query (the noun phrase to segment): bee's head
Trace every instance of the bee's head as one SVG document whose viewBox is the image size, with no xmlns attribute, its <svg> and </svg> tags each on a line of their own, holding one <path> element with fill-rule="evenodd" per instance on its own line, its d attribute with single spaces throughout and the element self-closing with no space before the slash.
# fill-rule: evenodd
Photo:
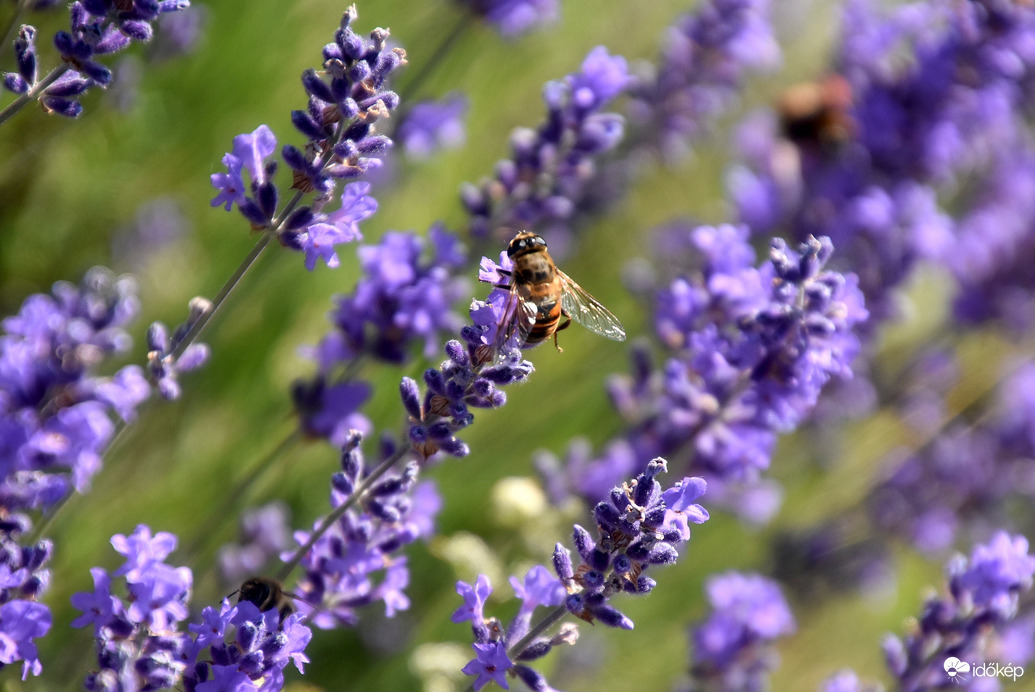
<svg viewBox="0 0 1035 692">
<path fill-rule="evenodd" d="M 538 235 L 528 231 L 522 231 L 515 236 L 510 243 L 507 250 L 508 256 L 512 258 L 539 249 L 546 250 L 547 245 L 544 239 Z"/>
</svg>

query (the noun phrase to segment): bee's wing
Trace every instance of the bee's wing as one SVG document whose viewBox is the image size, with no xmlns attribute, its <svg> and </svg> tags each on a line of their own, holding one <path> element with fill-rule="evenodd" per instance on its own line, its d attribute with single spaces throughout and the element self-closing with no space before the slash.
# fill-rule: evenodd
<svg viewBox="0 0 1035 692">
<path fill-rule="evenodd" d="M 497 329 L 494 347 L 498 353 L 506 346 L 521 348 L 534 326 L 537 314 L 537 307 L 529 301 L 523 300 L 518 293 L 516 284 L 512 283 L 507 295 L 506 303 Z"/>
<path fill-rule="evenodd" d="M 625 331 L 620 322 L 615 316 L 562 271 L 558 269 L 557 272 L 563 284 L 562 297 L 562 307 L 567 315 L 588 329 L 600 335 L 613 340 L 624 341 L 626 337 Z"/>
</svg>

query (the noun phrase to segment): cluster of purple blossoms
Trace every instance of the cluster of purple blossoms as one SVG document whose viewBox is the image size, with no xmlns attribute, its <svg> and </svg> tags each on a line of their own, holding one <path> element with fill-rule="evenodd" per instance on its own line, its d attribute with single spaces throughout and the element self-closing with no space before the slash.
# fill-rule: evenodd
<svg viewBox="0 0 1035 692">
<path fill-rule="evenodd" d="M 39 79 L 35 41 L 36 29 L 30 25 L 22 25 L 15 43 L 17 72 L 4 73 L 3 87 L 14 93 L 39 100 L 45 111 L 75 118 L 83 111 L 79 100 L 86 91 L 95 86 L 107 87 L 112 81 L 112 71 L 96 59 L 123 50 L 133 42 L 149 41 L 153 34 L 152 24 L 164 13 L 180 11 L 190 6 L 189 0 L 77 0 L 70 5 L 71 30 L 56 32 L 53 42 L 62 57 L 63 65 L 54 69 L 44 79 Z"/>
<path fill-rule="evenodd" d="M 778 638 L 792 634 L 795 628 L 794 619 L 777 583 L 761 575 L 730 572 L 709 578 L 706 586 L 709 602 L 713 610 L 708 619 L 693 628 L 693 662 L 691 668 L 692 690 L 765 690 L 767 675 L 778 663 L 772 644 Z"/>
<path fill-rule="evenodd" d="M 927 445 L 898 459 L 885 480 L 871 491 L 868 509 L 874 523 L 883 531 L 900 535 L 922 551 L 937 552 L 950 547 L 963 529 L 979 535 L 1008 520 L 1026 522 L 1032 519 L 1030 500 L 1035 491 L 1035 474 L 1030 466 L 1035 454 L 1035 367 L 1029 363 L 1018 367 L 1003 382 L 996 401 L 988 403 L 979 422 L 971 424 L 961 421 L 952 424 Z"/>
<path fill-rule="evenodd" d="M 153 535 L 147 526 L 141 524 L 131 536 L 115 535 L 111 541 L 113 548 L 127 559 L 113 574 L 100 567 L 91 568 L 94 584 L 93 592 L 81 592 L 72 596 L 72 604 L 83 614 L 72 623 L 75 628 L 93 625 L 99 669 L 87 675 L 84 687 L 88 690 L 133 690 L 164 689 L 176 685 L 185 671 L 190 638 L 179 630 L 180 623 L 188 616 L 188 606 L 193 580 L 190 568 L 167 565 L 164 560 L 176 548 L 176 536 L 162 531 Z M 125 580 L 126 600 L 112 592 L 112 575 Z"/>
<path fill-rule="evenodd" d="M 994 644 L 998 638 L 991 635 L 1001 634 L 1017 614 L 1020 595 L 1031 589 L 1035 572 L 1035 556 L 1028 554 L 1029 544 L 1025 537 L 998 531 L 987 543 L 975 546 L 969 560 L 958 553 L 947 565 L 948 582 L 946 595 L 929 597 L 913 629 L 903 639 L 889 634 L 883 645 L 887 665 L 896 682 L 896 689 L 911 692 L 947 687 L 951 684 L 950 671 L 962 681 L 972 666 L 996 660 Z M 858 692 L 864 688 L 853 673 L 842 671 L 828 681 L 824 689 L 828 692 Z M 1020 656 L 1023 649 L 1031 650 L 1030 639 L 1015 650 Z"/>
<path fill-rule="evenodd" d="M 570 228 L 574 215 L 597 198 L 591 184 L 597 172 L 596 158 L 616 147 L 624 135 L 624 120 L 619 114 L 602 112 L 611 101 L 629 87 L 632 81 L 624 57 L 609 55 L 604 47 L 598 46 L 587 55 L 579 72 L 545 85 L 543 95 L 547 108 L 546 120 L 535 130 L 520 127 L 511 134 L 511 158 L 499 161 L 493 179 L 485 179 L 477 186 L 467 183 L 461 193 L 462 201 L 469 215 L 471 236 L 486 240 L 494 230 L 533 228 L 551 238 L 551 249 L 563 256 L 565 244 L 570 241 Z"/>
<path fill-rule="evenodd" d="M 93 626 L 98 652 L 98 670 L 87 675 L 84 687 L 89 690 L 158 690 L 182 685 L 191 692 L 251 692 L 280 690 L 283 686 L 283 669 L 293 661 L 300 671 L 307 660 L 303 652 L 312 635 L 301 614 L 283 616 L 275 606 L 262 613 L 256 605 L 244 599 L 233 607 L 225 600 L 220 608 L 205 607 L 199 623 L 188 625 L 193 637 L 179 629 L 186 618 L 192 585 L 191 569 L 166 565 L 165 560 L 176 547 L 176 536 L 163 532 L 154 534 L 143 524 L 131 536 L 115 535 L 111 543 L 127 562 L 112 574 L 101 568 L 93 568 L 94 591 L 74 594 L 71 602 L 83 614 L 71 624 L 76 627 Z M 112 575 L 125 580 L 126 600 L 112 592 Z"/>
<path fill-rule="evenodd" d="M 461 320 L 453 310 L 454 304 L 469 291 L 467 281 L 455 276 L 455 271 L 466 261 L 466 254 L 458 239 L 438 224 L 429 229 L 430 256 L 426 256 L 424 240 L 413 233 L 391 232 L 385 234 L 378 245 L 360 247 L 357 252 L 364 275 L 351 293 L 336 298 L 336 308 L 328 315 L 334 327 L 309 354 L 318 362 L 319 370 L 312 379 L 295 382 L 292 392 L 296 408 L 301 416 L 303 429 L 311 436 L 328 438 L 340 448 L 354 428 L 368 432 L 371 426 L 357 411 L 370 395 L 370 386 L 364 382 L 350 381 L 347 374 L 358 358 L 367 357 L 395 364 L 404 363 L 411 355 L 414 342 L 423 341 L 425 358 L 434 354 L 443 333 L 459 330 Z"/>
<path fill-rule="evenodd" d="M 322 373 L 329 373 L 337 366 L 361 356 L 368 356 L 391 363 L 402 363 L 407 360 L 414 342 L 423 340 L 423 355 L 428 358 L 436 352 L 443 333 L 456 332 L 462 324 L 453 307 L 460 298 L 470 292 L 468 282 L 453 275 L 466 261 L 466 254 L 457 237 L 437 224 L 430 228 L 427 242 L 415 233 L 387 232 L 377 245 L 361 246 L 356 250 L 363 274 L 352 293 L 336 298 L 336 308 L 329 316 L 335 330 L 321 340 L 314 353 Z"/>
<path fill-rule="evenodd" d="M 736 100 L 746 73 L 752 70 L 772 70 L 780 61 L 780 50 L 768 21 L 769 0 L 706 0 L 692 13 L 682 16 L 669 30 L 654 74 L 638 79 L 630 91 L 630 122 L 665 158 L 674 160 L 686 155 L 689 143 L 704 134 L 710 124 Z"/>
<path fill-rule="evenodd" d="M 247 600 L 242 599 L 233 606 L 225 599 L 219 609 L 208 607 L 202 612 L 200 623 L 188 625 L 195 638 L 189 645 L 183 682 L 186 692 L 274 692 L 284 688 L 284 668 L 293 663 L 300 673 L 309 659 L 303 654 L 312 634 L 300 612 L 283 616 L 275 606 L 265 611 Z M 207 648 L 208 657 L 202 657 Z"/>
<path fill-rule="evenodd" d="M 645 470 L 631 481 L 611 490 L 608 500 L 598 503 L 594 511 L 598 537 L 596 542 L 582 526 L 574 525 L 573 540 L 581 563 L 574 565 L 570 551 L 558 542 L 553 555 L 554 580 L 542 566 L 531 569 L 523 583 L 510 579 L 523 605 L 512 624 L 505 631 L 497 619 L 484 617 L 483 606 L 492 589 L 487 576 L 481 575 L 474 586 L 459 581 L 457 589 L 465 604 L 453 614 L 453 622 L 471 621 L 477 657 L 464 668 L 465 674 L 478 676 L 474 684 L 476 691 L 493 679 L 506 689 L 506 673 L 518 678 L 533 690 L 551 690 L 542 674 L 522 663 L 541 658 L 561 643 L 573 644 L 578 633 L 574 627 L 565 627 L 553 638 L 539 637 L 543 628 L 530 629 L 532 612 L 540 605 L 558 607 L 544 623 L 552 623 L 567 613 L 591 623 L 598 622 L 611 627 L 633 629 L 633 622 L 609 602 L 614 595 L 622 592 L 642 595 L 650 593 L 657 583 L 645 573 L 650 568 L 678 561 L 677 545 L 690 539 L 690 523 L 700 524 L 710 519 L 707 511 L 695 501 L 705 493 L 705 482 L 699 478 L 684 478 L 665 490 L 655 477 L 668 469 L 664 458 L 649 461 Z"/>
<path fill-rule="evenodd" d="M 414 104 L 397 131 L 396 136 L 408 157 L 419 160 L 427 159 L 439 151 L 457 148 L 465 142 L 464 120 L 468 107 L 468 100 L 463 94 L 454 93 L 439 101 L 427 101 Z"/>
<path fill-rule="evenodd" d="M 49 508 L 74 489 L 83 493 L 100 467 L 102 454 L 115 432 L 114 414 L 123 421 L 133 420 L 136 407 L 150 395 L 150 388 L 139 366 L 125 366 L 109 378 L 95 374 L 107 357 L 127 351 L 132 341 L 124 328 L 136 317 L 139 309 L 135 282 L 125 277 L 117 277 L 105 268 L 92 268 L 78 286 L 63 281 L 55 284 L 50 295 L 36 294 L 26 298 L 17 315 L 3 319 L 0 341 L 0 506 L 8 511 Z"/>
<path fill-rule="evenodd" d="M 410 418 L 408 437 L 415 450 L 426 460 L 439 451 L 461 458 L 470 452 L 468 445 L 456 437 L 456 433 L 471 424 L 475 418 L 469 408 L 499 408 L 505 404 L 506 396 L 501 387 L 526 380 L 534 369 L 531 362 L 524 359 L 515 335 L 509 340 L 500 338 L 499 330 L 510 324 L 515 317 L 509 289 L 499 287 L 502 278 L 498 270 L 507 270 L 513 265 L 505 252 L 501 252 L 499 266 L 486 257 L 482 259 L 479 280 L 495 285 L 486 301 L 473 300 L 469 309 L 473 324 L 461 328 L 461 336 L 464 341 L 450 340 L 445 347 L 447 358 L 438 369 L 432 368 L 425 371 L 424 378 L 427 390 L 422 400 L 418 384 L 412 378 L 404 377 L 400 385 L 401 399 Z"/>
<path fill-rule="evenodd" d="M 983 0 L 954 4 L 914 3 L 884 13 L 867 2 L 852 0 L 845 11 L 841 53 L 827 84 L 842 84 L 848 96 L 818 112 L 808 136 L 803 136 L 801 119 L 782 122 L 782 133 L 773 116 L 766 123 L 757 118 L 745 125 L 740 144 L 747 163 L 730 174 L 731 195 L 741 220 L 758 233 L 784 232 L 790 237 L 829 235 L 839 250 L 840 264 L 856 272 L 875 322 L 898 315 L 894 291 L 911 275 L 919 260 L 932 259 L 956 264 L 985 263 L 1017 225 L 983 224 L 983 234 L 970 236 L 966 256 L 952 240 L 954 224 L 939 207 L 936 193 L 943 188 L 956 195 L 965 181 L 978 180 L 1018 147 L 1030 151 L 1031 141 L 1018 114 L 1030 110 L 1035 52 L 1031 38 L 1035 29 L 1035 14 L 1025 4 Z M 839 123 L 840 135 L 831 141 L 822 130 Z"/>
<path fill-rule="evenodd" d="M 211 202 L 228 210 L 235 204 L 255 230 L 269 230 L 283 246 L 305 253 L 305 266 L 311 271 L 320 259 L 333 268 L 340 263 L 333 247 L 362 238 L 357 225 L 376 210 L 376 201 L 368 195 L 370 183 L 350 183 L 341 191 L 339 208 L 327 213 L 323 209 L 332 201 L 338 180 L 353 180 L 381 165 L 380 154 L 393 145 L 389 138 L 376 132 L 377 121 L 387 117 L 400 104 L 398 95 L 387 88 L 388 77 L 405 62 L 405 50 L 387 47 L 388 30 L 378 28 L 371 32 L 369 43 L 349 28 L 357 14 L 354 5 L 345 11 L 334 41 L 323 48 L 323 71 L 330 79 L 325 82 L 313 68 L 302 74 L 302 83 L 309 97 L 308 109 L 292 111 L 293 125 L 308 139 L 304 150 L 288 144 L 280 152 L 293 174 L 292 188 L 298 192 L 284 208 L 279 208 L 279 194 L 273 178 L 277 168 L 276 161 L 266 162 L 277 146 L 276 137 L 267 125 L 234 138 L 234 150 L 222 158 L 228 172 L 211 175 L 211 184 L 221 192 Z M 303 194 L 314 193 L 312 205 L 297 206 Z M 250 179 L 247 191 L 241 174 L 246 170 Z"/>
<path fill-rule="evenodd" d="M 46 566 L 54 548 L 50 540 L 43 540 L 32 546 L 20 546 L 17 541 L 31 528 L 28 519 L 20 514 L 5 515 L 0 526 L 0 586 L 0 669 L 19 660 L 23 661 L 22 680 L 30 673 L 37 676 L 43 671 L 33 639 L 44 636 L 50 629 L 52 618 L 49 607 L 35 601 L 46 589 L 50 581 L 50 571 Z"/>
<path fill-rule="evenodd" d="M 410 606 L 404 590 L 410 582 L 406 557 L 396 553 L 419 538 L 429 538 L 434 532 L 434 518 L 442 503 L 432 483 L 417 483 L 418 468 L 415 463 L 408 464 L 402 473 L 379 478 L 368 487 L 365 481 L 371 473 L 359 448 L 362 436 L 354 430 L 342 451 L 342 470 L 332 477 L 331 506 L 336 510 L 353 500 L 359 489 L 364 488 L 355 504 L 316 523 L 313 532 L 296 531 L 295 539 L 304 550 L 300 563 L 305 571 L 293 590 L 300 599 L 298 606 L 314 625 L 327 629 L 342 626 L 354 626 L 358 620 L 357 609 L 378 601 L 384 602 L 388 618 Z M 385 459 L 397 457 L 395 446 L 385 440 L 380 451 Z"/>
<path fill-rule="evenodd" d="M 992 169 L 973 184 L 979 189 L 972 194 L 970 206 L 956 223 L 956 242 L 946 250 L 943 261 L 950 268 L 957 285 L 957 293 L 953 306 L 953 317 L 965 326 L 982 325 L 995 321 L 1015 334 L 1027 334 L 1035 325 L 1035 300 L 1030 289 L 1035 282 L 1032 264 L 1028 259 L 1035 254 L 1035 156 L 1035 147 L 1030 140 L 1024 140 L 998 154 Z"/>
<path fill-rule="evenodd" d="M 472 13 L 483 18 L 497 29 L 502 36 L 512 38 L 556 22 L 559 14 L 558 0 L 457 0 L 460 4 L 468 8 Z"/>
<path fill-rule="evenodd" d="M 564 472 L 547 456 L 539 463 L 554 496 L 573 491 L 590 500 L 601 497 L 619 479 L 627 476 L 643 456 L 666 456 L 682 470 L 707 478 L 714 498 L 755 521 L 765 521 L 778 506 L 777 492 L 765 484 L 761 474 L 768 468 L 776 438 L 796 427 L 815 405 L 822 387 L 833 378 L 851 378 L 850 364 L 861 346 L 853 330 L 868 317 L 855 278 L 824 269 L 834 250 L 828 238 L 812 239 L 795 252 L 779 239 L 773 241 L 769 259 L 757 267 L 746 227 L 721 226 L 677 230 L 671 241 L 692 250 L 701 264 L 665 286 L 656 297 L 655 332 L 671 356 L 657 371 L 644 347 L 633 349 L 633 375 L 610 382 L 612 402 L 629 425 L 624 435 L 613 440 L 597 458 L 578 445 L 573 447 Z"/>
</svg>

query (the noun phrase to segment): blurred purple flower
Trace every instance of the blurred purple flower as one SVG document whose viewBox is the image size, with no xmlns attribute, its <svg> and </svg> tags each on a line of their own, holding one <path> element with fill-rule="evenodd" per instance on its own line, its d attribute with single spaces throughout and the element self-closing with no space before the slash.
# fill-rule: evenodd
<svg viewBox="0 0 1035 692">
<path fill-rule="evenodd" d="M 136 408 L 151 392 L 138 366 L 125 366 L 112 377 L 103 379 L 95 374 L 106 358 L 127 351 L 132 341 L 125 329 L 139 311 L 135 282 L 127 277 L 117 277 L 104 268 L 91 269 L 78 287 L 63 281 L 56 283 L 50 295 L 35 294 L 26 299 L 17 315 L 3 319 L 0 345 L 0 505 L 9 509 L 48 507 L 72 490 L 85 492 L 94 473 L 100 468 L 103 451 L 114 433 L 113 413 L 126 421 L 134 419 Z"/>
<path fill-rule="evenodd" d="M 534 227 L 539 232 L 550 237 L 556 254 L 562 255 L 571 238 L 571 227 L 575 214 L 593 204 L 597 198 L 593 189 L 599 157 L 617 147 L 624 134 L 624 121 L 618 114 L 601 112 L 614 97 L 631 85 L 625 58 L 611 55 L 600 45 L 587 55 L 579 72 L 546 84 L 542 94 L 547 107 L 547 119 L 535 130 L 520 127 L 511 134 L 511 158 L 498 162 L 494 179 L 483 179 L 478 185 L 466 184 L 461 192 L 462 201 L 470 217 L 471 234 L 476 238 L 488 239 L 493 231 L 500 228 L 515 229 Z"/>
<path fill-rule="evenodd" d="M 794 619 L 777 583 L 761 575 L 730 572 L 709 578 L 706 587 L 712 614 L 692 630 L 694 649 L 691 675 L 705 689 L 762 689 L 769 674 L 778 664 L 772 644 L 779 638 L 792 634 L 795 629 Z"/>
<path fill-rule="evenodd" d="M 507 38 L 513 38 L 556 22 L 559 13 L 557 0 L 457 0 L 463 5 L 469 8 L 473 13 L 483 17 L 498 30 L 501 35 Z"/>
<path fill-rule="evenodd" d="M 289 519 L 290 511 L 287 505 L 280 501 L 273 501 L 259 507 L 243 512 L 239 522 L 240 543 L 227 543 L 220 547 L 217 557 L 223 581 L 230 584 L 239 584 L 252 575 L 263 573 L 265 567 L 287 547 L 290 541 Z"/>
<path fill-rule="evenodd" d="M 440 150 L 455 149 L 465 142 L 464 121 L 469 104 L 465 96 L 456 92 L 440 101 L 421 102 L 413 105 L 406 118 L 399 127 L 397 136 L 408 156 L 414 159 L 423 160 Z"/>
<path fill-rule="evenodd" d="M 640 137 L 667 160 L 675 161 L 686 155 L 689 144 L 705 133 L 719 115 L 736 101 L 747 71 L 771 71 L 780 62 L 781 52 L 769 23 L 769 0 L 706 0 L 691 13 L 681 16 L 669 30 L 654 74 L 637 80 L 631 90 L 630 121 L 639 131 Z"/>
</svg>

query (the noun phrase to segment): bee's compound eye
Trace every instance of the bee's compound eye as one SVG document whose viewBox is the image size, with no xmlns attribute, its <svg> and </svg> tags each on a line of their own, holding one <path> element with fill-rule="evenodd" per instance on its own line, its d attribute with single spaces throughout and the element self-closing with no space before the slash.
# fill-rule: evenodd
<svg viewBox="0 0 1035 692">
<path fill-rule="evenodd" d="M 534 245 L 539 246 L 546 248 L 548 243 L 544 240 L 541 236 L 537 235 L 530 240 Z"/>
</svg>

